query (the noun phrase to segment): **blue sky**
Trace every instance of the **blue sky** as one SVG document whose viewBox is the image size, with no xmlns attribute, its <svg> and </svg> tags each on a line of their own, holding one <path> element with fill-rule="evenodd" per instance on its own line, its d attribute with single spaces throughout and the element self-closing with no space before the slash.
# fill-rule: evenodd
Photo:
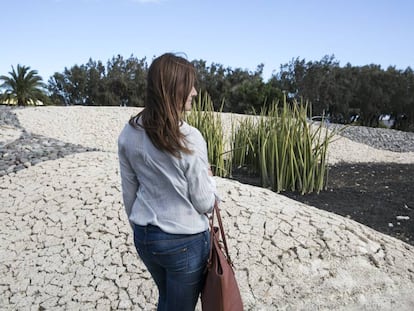
<svg viewBox="0 0 414 311">
<path fill-rule="evenodd" d="M 37 71 L 46 81 L 55 72 L 62 72 L 64 68 L 87 63 L 89 58 L 105 62 L 117 53 L 126 58 L 132 55 L 140 59 L 144 57 L 150 62 L 152 58 L 166 52 L 184 52 L 189 60 L 200 59 L 221 64 L 226 67 L 241 68 L 254 71 L 260 63 L 264 63 L 264 79 L 269 78 L 273 70 L 279 71 L 281 65 L 297 57 L 310 61 L 320 60 L 324 55 L 334 55 L 342 67 L 348 62 L 354 65 L 379 64 L 385 69 L 391 65 L 399 69 L 414 68 L 414 1 L 408 0 L 296 0 L 274 1 L 266 0 L 90 0 L 2 0 L 1 6 L 0 26 L 2 30 L 0 53 L 0 75 L 5 75 L 17 64 L 29 66 Z"/>
</svg>

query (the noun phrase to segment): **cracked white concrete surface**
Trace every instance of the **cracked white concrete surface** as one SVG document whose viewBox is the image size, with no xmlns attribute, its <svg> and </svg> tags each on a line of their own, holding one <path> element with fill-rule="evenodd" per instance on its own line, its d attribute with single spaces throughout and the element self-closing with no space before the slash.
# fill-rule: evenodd
<svg viewBox="0 0 414 311">
<path fill-rule="evenodd" d="M 0 310 L 155 310 L 157 293 L 155 286 L 136 254 L 121 201 L 117 154 L 112 149 L 103 152 L 76 153 L 56 160 L 46 161 L 0 178 Z M 414 247 L 346 218 L 308 206 L 267 190 L 216 177 L 218 188 L 223 201 L 221 207 L 244 303 L 246 310 L 414 310 Z M 93 132 L 91 136 L 105 136 L 105 131 Z M 101 118 L 98 123 L 106 123 Z"/>
</svg>

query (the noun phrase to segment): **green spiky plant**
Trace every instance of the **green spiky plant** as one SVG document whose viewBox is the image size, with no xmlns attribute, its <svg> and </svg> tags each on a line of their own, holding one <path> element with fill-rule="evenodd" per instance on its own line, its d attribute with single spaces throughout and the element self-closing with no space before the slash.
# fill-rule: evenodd
<svg viewBox="0 0 414 311">
<path fill-rule="evenodd" d="M 260 174 L 262 186 L 268 187 L 277 192 L 289 190 L 294 191 L 299 191 L 303 194 L 322 190 L 326 187 L 327 175 L 327 155 L 328 145 L 335 133 L 329 132 L 323 127 L 322 123 L 317 126 L 310 127 L 307 119 L 308 105 L 295 103 L 289 107 L 285 99 L 281 106 L 277 103 L 273 103 L 270 107 L 262 110 L 258 120 L 248 119 L 242 121 L 233 136 L 233 164 L 239 166 L 246 165 Z"/>
<path fill-rule="evenodd" d="M 216 113 L 211 99 L 207 92 L 203 94 L 199 92 L 198 96 L 193 102 L 192 108 L 190 112 L 186 114 L 186 121 L 191 125 L 195 127 L 200 131 L 207 143 L 208 159 L 214 175 L 222 177 L 227 177 L 231 175 L 231 157 L 226 158 L 225 145 L 226 145 L 223 130 L 222 121 L 219 113 Z"/>
<path fill-rule="evenodd" d="M 290 190 L 299 192 L 303 194 L 322 190 L 326 187 L 328 170 L 327 159 L 328 146 L 336 132 L 328 132 L 322 123 L 310 125 L 307 116 L 311 114 L 308 104 L 294 102 L 291 106 L 284 100 L 282 104 L 275 102 L 267 108 L 263 108 L 259 116 L 252 116 L 232 124 L 232 133 L 230 139 L 231 151 L 225 151 L 226 145 L 220 113 L 214 112 L 213 104 L 208 94 L 199 94 L 193 105 L 192 109 L 186 116 L 186 121 L 191 125 L 199 129 L 207 143 L 208 151 L 208 158 L 215 175 L 222 177 L 230 177 L 233 166 L 246 166 L 252 171 L 260 175 L 262 186 L 268 187 L 277 192 Z"/>
</svg>

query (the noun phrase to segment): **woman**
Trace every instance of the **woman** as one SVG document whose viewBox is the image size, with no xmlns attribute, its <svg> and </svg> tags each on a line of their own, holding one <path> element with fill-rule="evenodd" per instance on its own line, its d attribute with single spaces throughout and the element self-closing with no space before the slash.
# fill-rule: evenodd
<svg viewBox="0 0 414 311">
<path fill-rule="evenodd" d="M 209 225 L 206 214 L 212 210 L 216 196 L 216 187 L 209 168 L 206 144 L 199 131 L 182 120 L 184 111 L 191 109 L 192 98 L 197 95 L 194 85 L 195 81 L 195 69 L 185 58 L 168 53 L 155 59 L 148 70 L 146 102 L 145 109 L 136 116 L 132 117 L 119 136 L 118 143 L 123 199 L 127 215 L 134 232 L 134 242 L 139 255 L 151 274 L 158 288 L 159 293 L 158 310 L 194 310 L 204 281 L 204 270 L 208 258 L 210 245 L 208 229 Z"/>
</svg>

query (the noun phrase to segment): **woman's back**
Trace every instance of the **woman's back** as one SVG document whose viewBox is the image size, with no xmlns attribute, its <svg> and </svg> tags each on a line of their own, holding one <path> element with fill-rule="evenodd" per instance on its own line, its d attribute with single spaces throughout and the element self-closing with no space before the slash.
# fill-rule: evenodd
<svg viewBox="0 0 414 311">
<path fill-rule="evenodd" d="M 198 130 L 184 122 L 180 128 L 185 135 L 188 147 L 194 152 L 190 154 L 182 154 L 180 159 L 155 147 L 147 135 L 144 129 L 139 126 L 135 128 L 127 124 L 121 133 L 118 141 L 120 158 L 127 162 L 137 179 L 139 186 L 129 217 L 130 221 L 140 225 L 150 224 L 158 226 L 166 232 L 180 234 L 190 234 L 200 232 L 208 228 L 208 221 L 203 214 L 209 212 L 214 204 L 215 196 L 215 187 L 214 180 L 208 176 L 208 164 L 205 141 Z"/>
</svg>

